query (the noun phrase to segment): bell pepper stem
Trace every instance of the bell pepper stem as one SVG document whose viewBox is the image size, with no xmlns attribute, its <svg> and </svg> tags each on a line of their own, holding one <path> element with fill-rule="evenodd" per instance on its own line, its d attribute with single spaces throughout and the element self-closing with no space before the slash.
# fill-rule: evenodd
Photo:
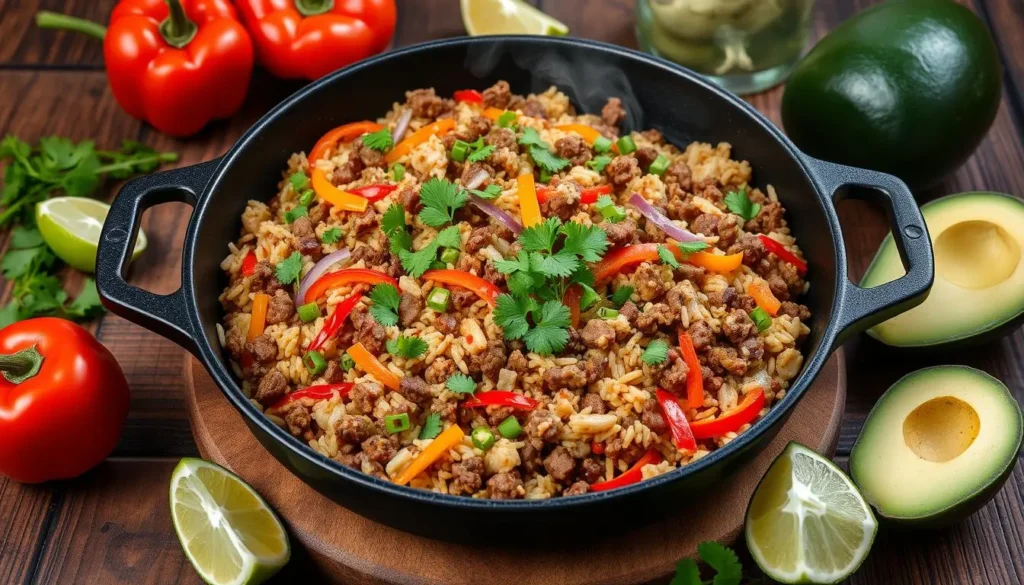
<svg viewBox="0 0 1024 585">
<path fill-rule="evenodd" d="M 36 14 L 35 21 L 38 27 L 46 29 L 53 29 L 66 30 L 83 33 L 101 40 L 104 39 L 106 32 L 106 27 L 96 22 L 63 14 L 47 11 L 41 11 Z"/>
<path fill-rule="evenodd" d="M 44 358 L 34 346 L 28 348 L 12 354 L 0 354 L 0 372 L 7 381 L 14 384 L 19 384 L 33 377 L 39 372 Z"/>
<path fill-rule="evenodd" d="M 305 17 L 313 16 L 325 13 L 331 10 L 334 6 L 334 0 L 294 0 L 296 10 Z"/>
<path fill-rule="evenodd" d="M 166 42 L 173 47 L 180 49 L 189 44 L 198 32 L 198 26 L 188 18 L 181 4 L 180 0 L 165 0 L 169 10 L 169 16 L 160 24 L 160 32 Z"/>
</svg>

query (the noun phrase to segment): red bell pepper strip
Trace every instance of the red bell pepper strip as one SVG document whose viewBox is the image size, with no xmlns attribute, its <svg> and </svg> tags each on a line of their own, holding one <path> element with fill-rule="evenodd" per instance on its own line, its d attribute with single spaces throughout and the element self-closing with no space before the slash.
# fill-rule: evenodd
<svg viewBox="0 0 1024 585">
<path fill-rule="evenodd" d="M 333 397 L 337 393 L 342 397 L 346 397 L 354 386 L 354 383 L 344 383 L 330 384 L 311 386 L 288 394 L 270 406 L 267 410 L 276 410 L 288 404 L 304 398 L 309 398 L 315 400 L 327 400 Z"/>
<path fill-rule="evenodd" d="M 679 334 L 680 348 L 685 362 L 689 369 L 686 382 L 687 388 L 687 403 L 689 408 L 694 409 L 699 408 L 703 405 L 704 399 L 703 383 L 701 366 L 694 347 L 693 341 L 688 332 L 681 330 Z"/>
<path fill-rule="evenodd" d="M 340 330 L 343 325 L 345 320 L 362 297 L 362 293 L 356 293 L 347 298 L 336 306 L 334 310 L 324 323 L 324 325 L 314 338 L 308 348 L 309 351 L 317 350 Z"/>
<path fill-rule="evenodd" d="M 655 450 L 651 449 L 644 454 L 630 469 L 618 476 L 610 480 L 594 484 L 590 488 L 591 492 L 605 491 L 627 486 L 639 482 L 643 479 L 642 470 L 646 465 L 659 464 L 662 459 L 660 453 Z"/>
<path fill-rule="evenodd" d="M 395 279 L 382 272 L 376 270 L 360 268 L 348 268 L 326 274 L 312 284 L 306 293 L 303 303 L 308 303 L 317 300 L 329 289 L 347 284 L 357 283 L 374 284 L 390 284 L 397 288 L 398 284 Z"/>
<path fill-rule="evenodd" d="M 454 92 L 453 97 L 457 102 L 464 102 L 482 104 L 483 102 L 483 97 L 482 93 L 476 90 L 468 89 L 466 90 L 459 90 Z"/>
<path fill-rule="evenodd" d="M 765 404 L 766 399 L 762 388 L 756 388 L 746 394 L 740 404 L 735 408 L 715 418 L 695 421 L 689 424 L 695 438 L 700 439 L 706 439 L 718 437 L 738 430 L 744 425 L 751 422 L 759 415 Z"/>
<path fill-rule="evenodd" d="M 538 401 L 527 396 L 510 391 L 494 390 L 478 394 L 462 403 L 462 407 L 469 408 L 492 406 L 504 406 L 522 410 L 532 410 L 538 406 Z"/>
<path fill-rule="evenodd" d="M 380 130 L 384 127 L 376 122 L 364 121 L 345 124 L 337 127 L 324 134 L 316 143 L 307 156 L 307 159 L 311 165 L 322 158 L 325 158 L 329 150 L 334 147 L 339 143 L 351 141 L 367 133 L 375 132 Z"/>
<path fill-rule="evenodd" d="M 582 288 L 575 283 L 567 288 L 562 300 L 563 304 L 567 306 L 570 312 L 570 318 L 572 327 L 578 327 L 581 313 L 580 304 L 582 293 Z"/>
<path fill-rule="evenodd" d="M 450 269 L 441 269 L 439 270 L 429 270 L 422 275 L 422 279 L 464 288 L 476 293 L 482 299 L 492 306 L 496 305 L 498 297 L 501 293 L 500 289 L 492 283 L 465 271 Z"/>
<path fill-rule="evenodd" d="M 363 197 L 370 202 L 374 202 L 383 198 L 397 189 L 397 185 L 380 184 L 361 187 L 356 189 L 348 189 L 347 192 Z"/>
<path fill-rule="evenodd" d="M 255 267 L 257 263 L 257 257 L 253 251 L 249 251 L 243 260 L 241 267 L 241 271 L 244 277 L 250 276 L 254 273 Z"/>
<path fill-rule="evenodd" d="M 675 396 L 665 390 L 656 389 L 656 397 L 666 422 L 667 423 L 675 445 L 681 451 L 695 452 L 697 448 L 696 441 L 684 413 Z"/>
<path fill-rule="evenodd" d="M 396 24 L 396 8 L 394 0 L 237 0 L 237 4 L 244 22 L 252 35 L 261 64 L 275 76 L 285 78 L 302 78 L 313 80 L 384 50 L 391 40 Z"/>
<path fill-rule="evenodd" d="M 612 186 L 607 184 L 594 187 L 586 188 L 581 191 L 581 198 L 580 202 L 583 204 L 595 204 L 600 195 L 609 194 L 612 192 Z M 558 192 L 554 189 L 549 187 L 537 190 L 537 197 L 540 204 L 545 203 Z"/>
<path fill-rule="evenodd" d="M 788 250 L 780 243 L 764 234 L 759 234 L 758 237 L 768 251 L 776 255 L 782 260 L 795 266 L 799 275 L 802 276 L 806 274 L 807 270 L 807 264 Z"/>
</svg>

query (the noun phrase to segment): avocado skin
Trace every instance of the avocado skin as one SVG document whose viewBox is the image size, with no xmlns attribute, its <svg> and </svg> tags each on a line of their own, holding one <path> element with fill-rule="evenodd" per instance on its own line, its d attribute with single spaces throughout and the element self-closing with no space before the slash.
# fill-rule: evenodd
<svg viewBox="0 0 1024 585">
<path fill-rule="evenodd" d="M 782 104 L 782 122 L 790 138 L 807 154 L 831 161 L 895 174 L 916 190 L 932 186 L 959 166 L 971 155 L 993 122 L 1001 100 L 1002 84 L 998 51 L 984 23 L 967 8 L 948 0 L 891 0 L 854 15 L 819 42 L 793 72 L 785 88 Z"/>
</svg>

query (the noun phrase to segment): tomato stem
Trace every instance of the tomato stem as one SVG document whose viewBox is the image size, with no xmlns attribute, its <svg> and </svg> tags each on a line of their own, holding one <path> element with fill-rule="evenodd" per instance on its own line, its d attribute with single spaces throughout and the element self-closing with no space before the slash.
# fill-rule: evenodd
<svg viewBox="0 0 1024 585">
<path fill-rule="evenodd" d="M 39 372 L 44 358 L 34 346 L 28 348 L 12 354 L 0 354 L 0 372 L 7 381 L 14 384 L 19 384 L 33 377 Z"/>
<path fill-rule="evenodd" d="M 180 0 L 165 0 L 169 10 L 169 16 L 161 24 L 159 28 L 161 34 L 166 42 L 173 47 L 178 48 L 182 48 L 189 44 L 198 32 L 198 26 L 188 18 L 181 4 Z"/>
<path fill-rule="evenodd" d="M 322 14 L 331 10 L 334 6 L 334 0 L 294 0 L 296 10 L 301 14 L 306 17 Z"/>
<path fill-rule="evenodd" d="M 104 39 L 106 32 L 106 27 L 96 22 L 63 14 L 47 11 L 41 11 L 36 14 L 35 21 L 38 27 L 46 29 L 50 29 L 69 30 L 86 34 L 101 40 Z"/>
</svg>

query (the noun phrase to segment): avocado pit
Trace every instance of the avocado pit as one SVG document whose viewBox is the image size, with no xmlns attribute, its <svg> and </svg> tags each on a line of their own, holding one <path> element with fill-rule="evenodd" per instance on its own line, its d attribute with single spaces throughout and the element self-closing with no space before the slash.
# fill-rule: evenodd
<svg viewBox="0 0 1024 585">
<path fill-rule="evenodd" d="M 903 425 L 903 435 L 906 445 L 917 457 L 933 463 L 944 463 L 961 455 L 971 446 L 979 434 L 981 423 L 978 413 L 970 404 L 952 396 L 943 396 L 926 401 L 913 410 L 905 419 Z"/>
</svg>

